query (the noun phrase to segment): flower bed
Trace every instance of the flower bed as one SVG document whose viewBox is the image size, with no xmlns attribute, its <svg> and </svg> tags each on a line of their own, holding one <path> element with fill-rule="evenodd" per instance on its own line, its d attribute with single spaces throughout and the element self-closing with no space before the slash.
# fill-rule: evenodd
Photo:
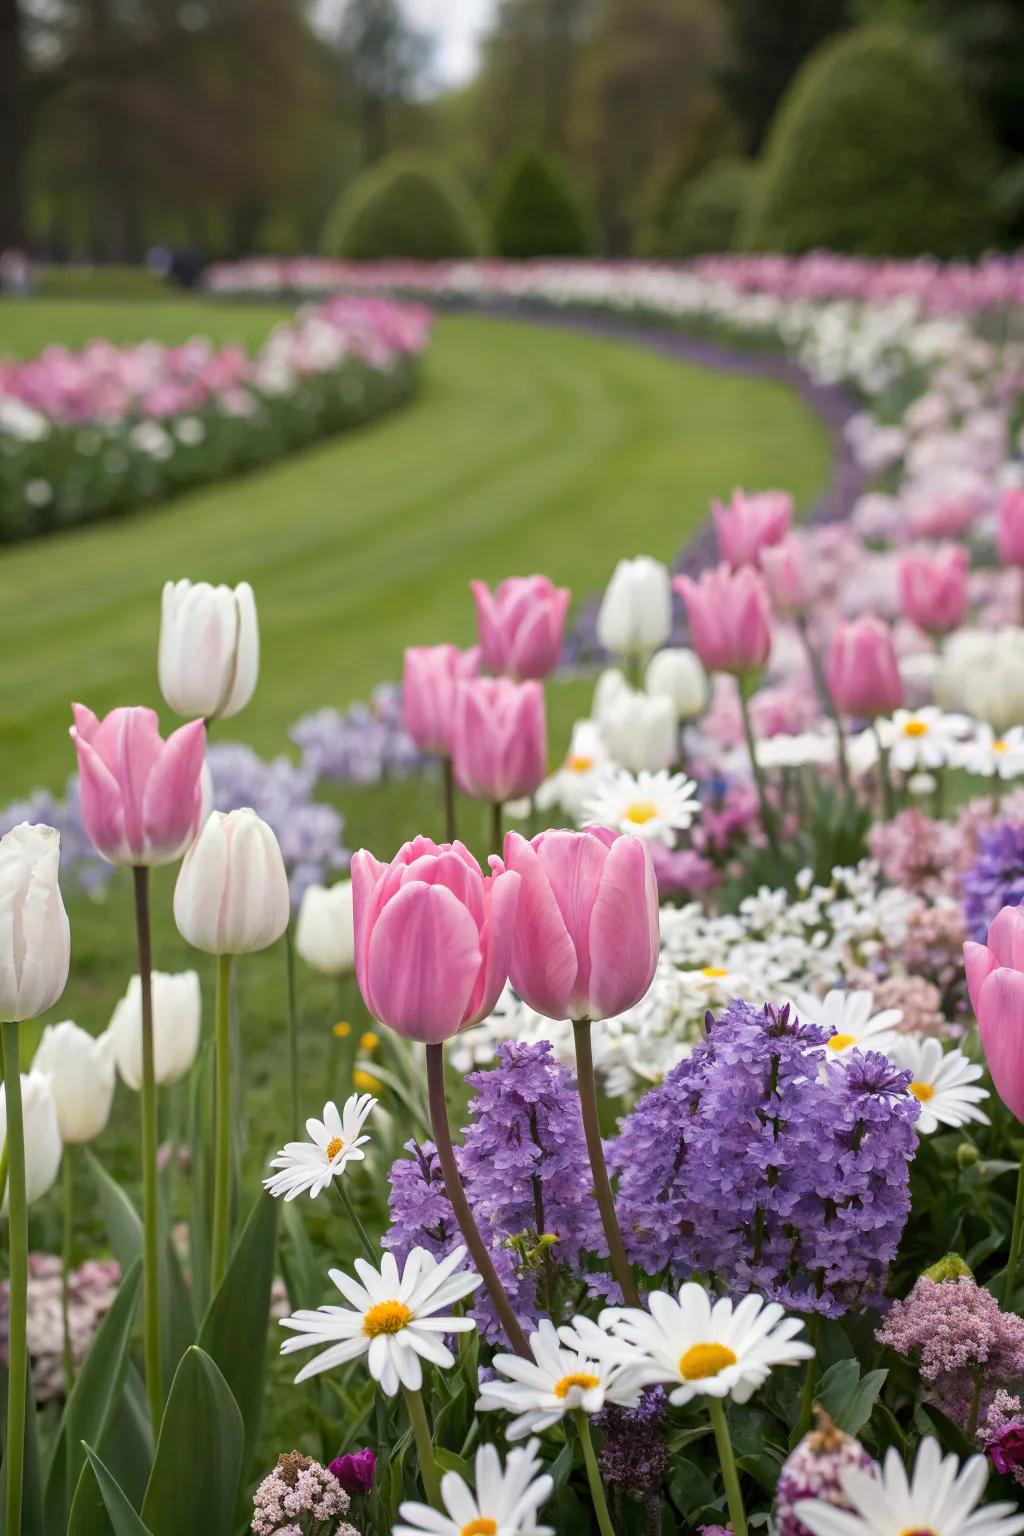
<svg viewBox="0 0 1024 1536">
<path fill-rule="evenodd" d="M 0 362 L 0 541 L 11 541 L 125 511 L 240 470 L 256 468 L 316 439 L 352 428 L 406 401 L 415 387 L 416 363 L 429 337 L 429 315 L 422 308 L 375 298 L 339 298 L 301 309 L 293 321 L 275 328 L 254 357 L 237 347 L 216 348 L 200 337 L 171 348 L 152 342 L 125 348 L 96 340 L 78 354 L 53 346 L 32 360 Z"/>
</svg>

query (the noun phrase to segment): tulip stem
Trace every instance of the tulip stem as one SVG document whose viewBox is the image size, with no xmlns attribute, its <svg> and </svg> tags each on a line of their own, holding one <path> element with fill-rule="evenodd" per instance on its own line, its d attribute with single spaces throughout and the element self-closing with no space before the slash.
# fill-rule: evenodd
<svg viewBox="0 0 1024 1536">
<path fill-rule="evenodd" d="M 445 1182 L 447 1194 L 474 1266 L 483 1279 L 507 1337 L 515 1352 L 525 1359 L 532 1359 L 528 1341 L 498 1276 L 489 1252 L 472 1213 L 457 1164 L 449 1127 L 445 1089 L 443 1044 L 426 1044 L 426 1059 L 429 1109 L 433 1136 Z"/>
<path fill-rule="evenodd" d="M 615 1530 L 611 1518 L 596 1456 L 587 1415 L 581 1410 L 575 1410 L 573 1414 L 579 1435 L 592 1500 L 599 1530 L 602 1536 L 615 1536 Z"/>
<path fill-rule="evenodd" d="M 26 1410 L 27 1369 L 28 1236 L 25 1155 L 20 1069 L 19 1028 L 18 1022 L 4 1022 L 3 1029 L 9 1199 L 8 1216 L 9 1252 L 8 1390 L 6 1448 L 4 1463 L 6 1482 L 6 1533 L 21 1532 Z"/>
<path fill-rule="evenodd" d="M 211 1252 L 211 1293 L 216 1294 L 227 1271 L 230 1245 L 231 1157 L 230 990 L 233 955 L 218 955 L 217 968 L 215 1016 L 215 1151 L 213 1228 Z"/>
<path fill-rule="evenodd" d="M 757 756 L 756 741 L 750 714 L 746 678 L 737 678 L 737 684 L 743 729 L 758 799 L 761 825 L 771 850 L 777 855 L 779 851 L 778 836 L 774 813 L 769 801 L 764 773 Z"/>
<path fill-rule="evenodd" d="M 149 869 L 145 866 L 133 866 L 133 872 L 140 980 L 142 1067 L 141 1100 L 144 1251 L 144 1347 L 147 1393 L 154 1436 L 159 1431 L 163 1408 L 159 1281 L 159 1222 L 157 1173 L 158 1133 L 153 1024 L 151 934 L 149 902 Z"/>
<path fill-rule="evenodd" d="M 577 1078 L 583 1122 L 596 1198 L 608 1247 L 613 1271 L 621 1289 L 624 1303 L 628 1306 L 639 1307 L 639 1297 L 621 1236 L 605 1160 L 599 1120 L 598 1104 L 593 1062 L 590 1020 L 585 1018 L 572 1021 L 577 1068 Z"/>
<path fill-rule="evenodd" d="M 1004 1280 L 1003 1303 L 1004 1310 L 1011 1311 L 1016 1285 L 1016 1278 L 1024 1233 L 1024 1158 L 1019 1168 L 1009 1256 Z"/>
<path fill-rule="evenodd" d="M 502 851 L 503 831 L 503 804 L 499 801 L 494 801 L 491 806 L 491 846 L 494 853 L 500 855 Z"/>
<path fill-rule="evenodd" d="M 455 789 L 453 762 L 451 756 L 445 756 L 442 763 L 444 812 L 445 824 L 445 838 L 448 843 L 454 842 L 457 836 Z"/>
<path fill-rule="evenodd" d="M 63 1153 L 62 1184 L 63 1217 L 62 1252 L 62 1288 L 61 1293 L 63 1336 L 63 1359 L 65 1400 L 69 1394 L 74 1382 L 74 1361 L 70 1325 L 70 1279 L 72 1267 L 74 1178 L 73 1173 L 73 1146 L 65 1145 Z"/>
<path fill-rule="evenodd" d="M 810 638 L 806 617 L 801 616 L 797 621 L 798 630 L 807 655 L 812 677 L 821 703 L 835 730 L 837 745 L 837 760 L 843 792 L 848 798 L 851 794 L 851 783 L 847 756 L 845 735 L 840 715 L 830 692 L 824 668 L 819 655 Z"/>
<path fill-rule="evenodd" d="M 710 1418 L 713 1430 L 726 1493 L 731 1527 L 734 1536 L 747 1536 L 746 1514 L 723 1403 L 720 1399 L 709 1397 L 708 1402 Z"/>
<path fill-rule="evenodd" d="M 892 819 L 895 813 L 893 789 L 889 766 L 889 753 L 884 744 L 876 720 L 871 728 L 875 737 L 878 753 L 879 771 L 882 790 L 884 818 L 888 821 Z"/>
<path fill-rule="evenodd" d="M 299 1051 L 294 944 L 290 922 L 284 933 L 286 972 L 286 995 L 288 1019 L 290 1099 L 292 1136 L 297 1138 L 300 1130 Z"/>
<path fill-rule="evenodd" d="M 403 1385 L 402 1390 L 420 1461 L 421 1480 L 429 1502 L 437 1511 L 442 1509 L 440 1487 L 435 1460 L 433 1443 L 422 1392 L 408 1388 Z"/>
</svg>

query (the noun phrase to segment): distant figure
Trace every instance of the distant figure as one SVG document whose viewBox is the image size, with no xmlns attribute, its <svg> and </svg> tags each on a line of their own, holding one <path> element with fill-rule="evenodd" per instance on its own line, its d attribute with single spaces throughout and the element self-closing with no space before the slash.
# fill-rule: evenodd
<svg viewBox="0 0 1024 1536">
<path fill-rule="evenodd" d="M 197 285 L 205 264 L 204 256 L 197 247 L 190 247 L 175 253 L 170 266 L 170 277 L 180 288 L 191 289 Z"/>
<path fill-rule="evenodd" d="M 11 248 L 0 252 L 0 294 L 6 297 L 29 297 L 32 291 L 32 274 L 29 259 L 26 253 L 17 249 Z"/>
</svg>

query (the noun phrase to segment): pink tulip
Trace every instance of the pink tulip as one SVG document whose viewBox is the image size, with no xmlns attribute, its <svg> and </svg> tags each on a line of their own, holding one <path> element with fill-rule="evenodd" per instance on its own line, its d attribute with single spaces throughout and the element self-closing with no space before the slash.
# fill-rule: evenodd
<svg viewBox="0 0 1024 1536">
<path fill-rule="evenodd" d="M 735 489 L 729 504 L 712 501 L 712 510 L 718 537 L 721 558 L 734 569 L 747 565 L 758 565 L 765 550 L 780 543 L 788 533 L 793 511 L 792 497 L 781 491 L 768 491 L 751 494 Z"/>
<path fill-rule="evenodd" d="M 812 598 L 811 580 L 805 544 L 797 536 L 787 536 L 782 542 L 762 550 L 760 568 L 775 611 L 784 617 L 794 617 L 806 613 Z"/>
<path fill-rule="evenodd" d="M 772 615 L 767 590 L 761 577 L 748 566 L 733 572 L 724 564 L 715 569 L 704 571 L 698 582 L 684 576 L 674 578 L 673 585 L 685 601 L 694 647 L 707 670 L 743 675 L 757 671 L 768 659 L 772 637 Z"/>
<path fill-rule="evenodd" d="M 494 860 L 496 874 L 485 878 L 477 861 L 461 843 L 438 845 L 422 836 L 403 846 L 389 865 L 380 862 L 364 849 L 354 854 L 352 870 L 356 974 L 365 1004 L 374 1017 L 411 1039 L 430 1044 L 440 1043 L 491 1013 L 505 984 L 520 880 Z"/>
<path fill-rule="evenodd" d="M 404 729 L 422 751 L 447 757 L 451 755 L 456 690 L 461 680 L 475 676 L 479 670 L 480 654 L 478 646 L 464 652 L 450 643 L 429 647 L 410 647 L 405 650 L 402 696 L 402 719 Z"/>
<path fill-rule="evenodd" d="M 78 757 L 82 815 L 85 829 L 100 855 L 112 863 L 153 867 L 174 861 L 186 850 L 198 832 L 202 815 L 202 775 L 206 737 L 204 721 L 198 719 L 175 730 L 165 741 L 160 737 L 157 713 L 145 707 L 117 707 L 101 721 L 84 705 L 72 705 L 75 723 L 70 732 Z"/>
<path fill-rule="evenodd" d="M 497 804 L 533 794 L 546 774 L 546 727 L 543 688 L 535 679 L 518 684 L 506 679 L 477 678 L 461 683 L 456 694 L 452 757 L 456 780 L 465 794 Z"/>
<path fill-rule="evenodd" d="M 999 506 L 998 521 L 998 551 L 1000 560 L 1003 564 L 1024 565 L 1024 488 L 1011 488 L 1004 492 Z"/>
<path fill-rule="evenodd" d="M 978 1021 L 981 1040 L 990 1072 L 999 1096 L 1019 1121 L 1024 1122 L 1024 910 L 1020 907 L 1003 907 L 989 927 L 987 945 L 968 941 L 963 947 L 969 996 Z"/>
<path fill-rule="evenodd" d="M 957 627 L 963 620 L 967 605 L 968 554 L 960 545 L 947 545 L 933 551 L 910 551 L 902 556 L 899 566 L 899 584 L 902 607 L 907 617 L 920 628 L 930 633 L 945 633 Z"/>
<path fill-rule="evenodd" d="M 833 634 L 826 670 L 828 688 L 835 705 L 841 712 L 863 718 L 891 714 L 902 703 L 903 689 L 891 633 L 887 625 L 874 616 L 865 616 L 852 621 L 839 624 Z"/>
<path fill-rule="evenodd" d="M 513 987 L 531 1008 L 553 1019 L 598 1020 L 614 1016 L 637 1003 L 648 990 L 656 969 L 660 943 L 657 881 L 649 848 L 643 839 L 619 835 L 605 827 L 590 827 L 583 831 L 549 830 L 528 841 L 515 831 L 507 834 L 504 847 L 505 866 L 519 875 L 522 881 L 511 952 L 510 977 Z"/>
<path fill-rule="evenodd" d="M 483 581 L 474 581 L 469 584 L 476 604 L 478 631 L 484 662 L 494 675 L 507 675 L 517 679 L 542 679 L 555 669 L 561 656 L 564 626 L 570 595 L 568 588 L 555 588 L 547 576 L 535 575 L 523 578 L 506 578 L 493 593 Z"/>
</svg>

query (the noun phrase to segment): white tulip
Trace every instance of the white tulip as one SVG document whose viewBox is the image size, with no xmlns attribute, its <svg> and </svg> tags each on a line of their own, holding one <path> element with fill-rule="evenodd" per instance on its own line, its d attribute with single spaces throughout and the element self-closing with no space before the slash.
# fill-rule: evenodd
<svg viewBox="0 0 1024 1536">
<path fill-rule="evenodd" d="M 70 958 L 70 931 L 58 883 L 60 835 L 52 827 L 20 823 L 0 839 L 0 1021 L 21 1022 L 46 1012 L 61 996 L 67 983 Z"/>
<path fill-rule="evenodd" d="M 308 887 L 302 898 L 297 921 L 295 941 L 298 954 L 311 967 L 327 974 L 339 976 L 353 970 L 355 947 L 353 917 L 353 893 L 351 881 L 342 881 L 329 888 L 315 884 Z"/>
<path fill-rule="evenodd" d="M 618 668 L 610 667 L 605 669 L 599 674 L 594 691 L 591 709 L 592 718 L 599 723 L 619 699 L 628 697 L 633 691 L 623 674 Z"/>
<path fill-rule="evenodd" d="M 151 978 L 152 992 L 155 1081 L 160 1086 L 172 1085 L 186 1074 L 195 1060 L 200 1040 L 201 1000 L 199 977 L 195 971 L 171 974 L 154 971 Z M 140 980 L 137 975 L 131 978 L 125 995 L 115 1007 L 105 1038 L 115 1060 L 118 1072 L 127 1087 L 138 1092 L 142 1078 L 142 1025 Z"/>
<path fill-rule="evenodd" d="M 653 558 L 642 556 L 632 560 L 621 560 L 617 565 L 602 599 L 597 619 L 597 636 L 600 643 L 609 652 L 619 655 L 648 654 L 663 645 L 671 632 L 672 604 L 670 576 L 666 566 Z"/>
<path fill-rule="evenodd" d="M 259 951 L 274 943 L 285 931 L 291 914 L 288 880 L 279 844 L 271 828 L 250 808 L 212 813 L 184 858 L 174 892 L 174 915 L 179 930 L 189 943 L 208 953 L 237 955 Z"/>
<path fill-rule="evenodd" d="M 56 1107 L 48 1077 L 33 1070 L 21 1076 L 21 1088 L 26 1174 L 26 1197 L 29 1204 L 41 1198 L 55 1182 L 61 1162 L 62 1148 Z M 6 1144 L 7 1126 L 6 1095 L 4 1087 L 0 1087 L 0 1144 Z M 5 1217 L 8 1213 L 8 1190 L 5 1183 L 3 1202 L 0 1212 Z"/>
<path fill-rule="evenodd" d="M 669 648 L 657 652 L 652 658 L 646 670 L 645 684 L 648 695 L 668 697 L 672 701 L 678 720 L 689 720 L 701 714 L 706 707 L 709 695 L 708 677 L 702 663 L 694 651 L 686 648 Z"/>
<path fill-rule="evenodd" d="M 988 723 L 998 732 L 1024 723 L 1024 628 L 1006 626 L 994 632 L 967 628 L 956 631 L 944 642 L 935 679 L 935 698 L 945 709 L 965 712 Z"/>
<path fill-rule="evenodd" d="M 259 641 L 256 609 L 251 586 L 246 581 L 234 587 L 184 580 L 166 583 L 163 590 L 158 665 L 160 687 L 171 709 L 188 717 L 225 718 L 237 714 L 249 702 L 256 685 L 259 666 Z"/>
<path fill-rule="evenodd" d="M 48 1077 L 55 1103 L 61 1140 L 65 1145 L 85 1143 L 103 1132 L 109 1118 L 115 1085 L 115 1068 L 112 1043 L 108 1035 L 96 1038 L 70 1020 L 46 1027 L 32 1063 L 32 1071 Z"/>
<path fill-rule="evenodd" d="M 618 694 L 602 713 L 600 723 L 602 737 L 611 756 L 617 763 L 633 772 L 644 770 L 655 771 L 672 766 L 680 756 L 679 727 L 673 702 L 665 696 L 653 696 L 629 689 L 624 693 Z"/>
</svg>

